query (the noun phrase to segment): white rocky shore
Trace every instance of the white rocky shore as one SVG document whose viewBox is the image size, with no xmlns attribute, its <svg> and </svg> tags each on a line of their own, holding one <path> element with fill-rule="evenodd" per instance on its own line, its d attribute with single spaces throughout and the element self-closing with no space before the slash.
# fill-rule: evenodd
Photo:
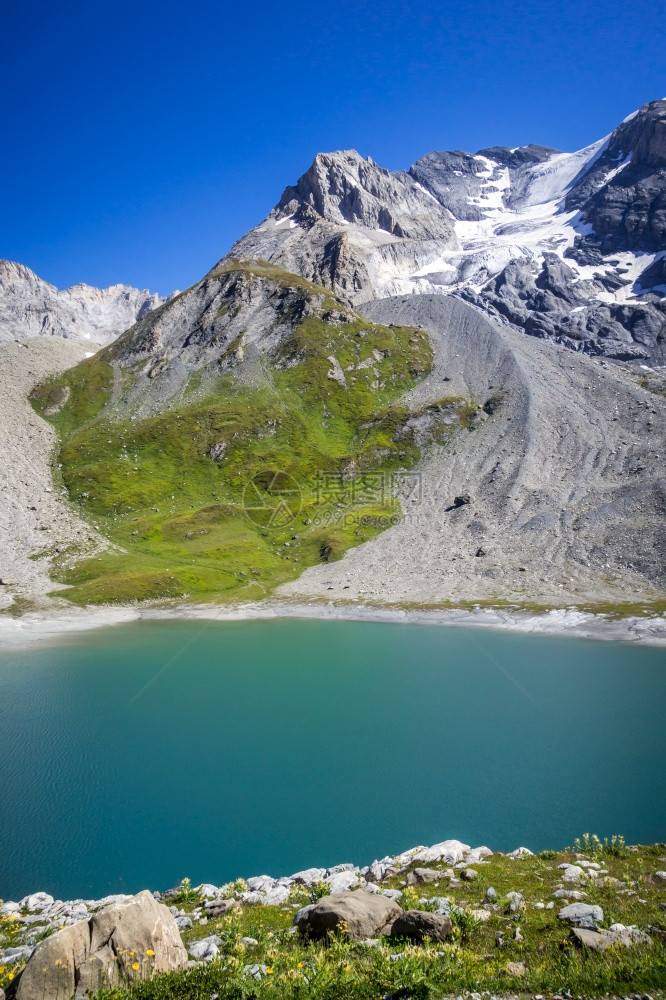
<svg viewBox="0 0 666 1000">
<path fill-rule="evenodd" d="M 412 624 L 466 628 L 480 628 L 545 635 L 557 635 L 603 641 L 610 640 L 660 646 L 666 645 L 666 615 L 654 615 L 618 617 L 565 608 L 535 613 L 513 609 L 487 608 L 427 610 L 409 610 L 394 606 L 359 603 L 269 601 L 229 605 L 136 605 L 83 608 L 65 607 L 13 617 L 9 615 L 0 616 L 0 649 L 21 647 L 33 643 L 51 643 L 68 634 L 142 620 L 195 620 L 214 622 L 284 618 L 357 621 Z"/>
</svg>

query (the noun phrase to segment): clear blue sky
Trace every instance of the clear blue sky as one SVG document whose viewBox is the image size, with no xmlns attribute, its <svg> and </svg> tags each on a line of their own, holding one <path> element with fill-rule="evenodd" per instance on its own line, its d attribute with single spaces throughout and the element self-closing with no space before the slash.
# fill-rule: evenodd
<svg viewBox="0 0 666 1000">
<path fill-rule="evenodd" d="M 164 293 L 197 280 L 241 234 L 261 219 L 319 151 L 353 147 L 391 169 L 406 168 L 426 151 L 538 142 L 567 150 L 583 147 L 609 131 L 635 107 L 666 94 L 665 15 L 660 0 L 512 0 L 414 0 L 410 3 L 376 0 L 278 3 L 146 0 L 38 2 L 5 4 L 0 52 L 4 152 L 0 160 L 0 256 L 22 261 L 61 288 L 80 280 L 101 286 L 122 281 Z"/>
</svg>

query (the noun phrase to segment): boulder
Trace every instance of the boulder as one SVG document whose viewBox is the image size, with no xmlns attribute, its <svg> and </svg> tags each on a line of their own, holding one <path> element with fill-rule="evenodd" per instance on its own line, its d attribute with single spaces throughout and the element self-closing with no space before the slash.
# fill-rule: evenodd
<svg viewBox="0 0 666 1000">
<path fill-rule="evenodd" d="M 54 898 L 49 894 L 43 892 L 39 892 L 27 896 L 20 900 L 19 905 L 21 909 L 26 909 L 29 911 L 41 911 L 48 909 L 54 905 Z"/>
<path fill-rule="evenodd" d="M 434 913 L 419 911 L 407 911 L 399 915 L 392 925 L 390 936 L 397 939 L 406 938 L 413 941 L 421 941 L 428 938 L 434 942 L 441 943 L 450 940 L 452 932 L 452 922 L 450 917 Z"/>
<path fill-rule="evenodd" d="M 210 962 L 217 956 L 222 940 L 218 935 L 211 935 L 211 936 L 201 939 L 193 943 L 189 946 L 189 954 L 195 959 Z"/>
<path fill-rule="evenodd" d="M 509 975 L 514 976 L 521 977 L 525 975 L 527 970 L 524 962 L 508 962 L 504 969 Z"/>
<path fill-rule="evenodd" d="M 340 925 L 344 925 L 344 935 L 348 940 L 360 941 L 387 933 L 394 922 L 401 914 L 402 910 L 396 902 L 382 894 L 370 894 L 360 890 L 326 896 L 298 911 L 295 916 L 294 923 L 302 935 L 313 938 L 324 938 L 330 933 L 335 931 Z"/>
<path fill-rule="evenodd" d="M 233 899 L 218 898 L 204 902 L 204 912 L 207 917 L 218 917 L 224 915 L 232 909 L 240 905 L 238 901 Z"/>
<path fill-rule="evenodd" d="M 446 871 L 421 868 L 416 868 L 407 875 L 407 885 L 436 883 L 447 877 L 452 877 L 453 873 L 450 869 Z"/>
<path fill-rule="evenodd" d="M 456 840 L 448 840 L 421 850 L 413 856 L 413 860 L 420 861 L 427 863 L 435 863 L 442 860 L 451 865 L 455 864 L 463 860 L 464 856 L 470 852 L 470 846 L 462 843 Z"/>
<path fill-rule="evenodd" d="M 642 945 L 652 946 L 653 940 L 648 934 L 635 928 L 629 928 L 623 927 L 619 930 L 593 930 L 577 927 L 572 929 L 572 935 L 575 943 L 590 950 L 599 952 L 619 943 L 627 948 Z"/>
<path fill-rule="evenodd" d="M 337 872 L 326 877 L 325 882 L 330 888 L 331 894 L 337 894 L 349 891 L 361 887 L 361 881 L 359 877 L 354 871 L 345 871 Z"/>
<path fill-rule="evenodd" d="M 304 885 L 308 887 L 312 886 L 319 882 L 323 881 L 327 874 L 327 869 L 317 868 L 311 868 L 296 873 L 291 876 L 293 883 Z"/>
<path fill-rule="evenodd" d="M 386 857 L 383 859 L 374 861 L 368 868 L 364 870 L 363 874 L 367 882 L 378 882 L 397 873 L 399 868 L 395 865 L 393 858 Z"/>
<path fill-rule="evenodd" d="M 576 865 L 558 866 L 564 869 L 562 875 L 562 880 L 566 882 L 580 882 L 582 877 L 585 875 L 584 869 Z"/>
<path fill-rule="evenodd" d="M 599 923 L 603 921 L 604 917 L 603 911 L 600 906 L 577 902 L 565 906 L 558 914 L 558 919 L 569 923 L 579 927 L 591 930 L 596 930 Z"/>
<path fill-rule="evenodd" d="M 215 899 L 220 893 L 220 889 L 212 884 L 204 883 L 197 888 L 197 891 L 203 899 Z"/>
<path fill-rule="evenodd" d="M 478 873 L 472 868 L 465 868 L 460 872 L 460 876 L 462 880 L 469 882 L 474 881 L 478 879 Z"/>
<path fill-rule="evenodd" d="M 525 847 L 521 846 L 516 849 L 508 854 L 507 857 L 514 859 L 520 859 L 533 856 L 533 852 Z"/>
<path fill-rule="evenodd" d="M 173 971 L 187 967 L 187 955 L 173 916 L 165 906 L 157 902 L 149 891 L 145 890 L 123 903 L 112 905 L 86 920 L 65 928 L 38 944 L 21 975 L 12 982 L 7 998 L 18 1000 L 42 1000 L 46 997 L 67 997 L 88 995 L 107 985 L 114 985 L 124 981 L 147 978 L 155 972 Z"/>
<path fill-rule="evenodd" d="M 276 883 L 276 880 L 267 874 L 247 879 L 248 890 L 255 892 L 267 892 L 275 887 Z"/>
</svg>

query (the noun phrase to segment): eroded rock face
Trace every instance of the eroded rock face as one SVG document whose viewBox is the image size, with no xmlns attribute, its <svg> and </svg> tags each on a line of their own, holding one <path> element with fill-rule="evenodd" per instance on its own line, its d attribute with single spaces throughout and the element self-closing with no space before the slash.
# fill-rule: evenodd
<svg viewBox="0 0 666 1000">
<path fill-rule="evenodd" d="M 89 919 L 65 928 L 38 944 L 23 972 L 13 983 L 9 996 L 21 1000 L 43 1000 L 47 997 L 87 996 L 105 985 L 111 985 L 127 980 L 147 978 L 154 972 L 176 971 L 187 966 L 187 955 L 173 917 L 168 908 L 157 902 L 149 891 L 145 890 L 125 902 L 109 906 Z"/>
<path fill-rule="evenodd" d="M 402 911 L 397 903 L 383 895 L 366 893 L 362 889 L 341 894 L 331 894 L 300 910 L 296 914 L 294 922 L 302 936 L 320 939 L 338 930 L 350 941 L 360 941 L 387 933 Z"/>
</svg>

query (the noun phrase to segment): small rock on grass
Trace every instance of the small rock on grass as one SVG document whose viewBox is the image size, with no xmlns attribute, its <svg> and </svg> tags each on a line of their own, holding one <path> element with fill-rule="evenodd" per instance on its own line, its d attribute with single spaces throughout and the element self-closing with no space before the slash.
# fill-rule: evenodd
<svg viewBox="0 0 666 1000">
<path fill-rule="evenodd" d="M 216 917 L 224 915 L 232 909 L 240 905 L 238 901 L 234 899 L 228 899 L 218 898 L 204 903 L 204 910 L 207 917 Z"/>
<path fill-rule="evenodd" d="M 407 884 L 411 886 L 417 884 L 435 883 L 440 881 L 447 876 L 447 872 L 439 870 L 420 868 L 416 868 L 407 875 Z M 452 876 L 454 872 L 448 871 L 448 877 Z"/>
<path fill-rule="evenodd" d="M 505 968 L 507 973 L 513 976 L 524 976 L 527 972 L 525 963 L 521 962 L 508 962 Z"/>
<path fill-rule="evenodd" d="M 212 935 L 192 943 L 188 949 L 190 955 L 196 959 L 211 962 L 217 955 L 222 941 L 218 935 Z"/>
<path fill-rule="evenodd" d="M 596 930 L 599 924 L 604 918 L 603 909 L 599 906 L 577 902 L 564 907 L 558 914 L 558 919 L 588 930 Z"/>
<path fill-rule="evenodd" d="M 652 946 L 653 942 L 651 937 L 644 932 L 633 928 L 624 928 L 620 930 L 592 930 L 581 928 L 573 928 L 572 933 L 575 943 L 594 951 L 600 952 L 616 944 L 620 944 L 627 948 L 642 945 Z"/>
<path fill-rule="evenodd" d="M 243 971 L 245 976 L 253 978 L 258 981 L 262 980 L 267 974 L 267 966 L 262 964 L 254 964 L 250 965 L 245 965 Z"/>
</svg>

